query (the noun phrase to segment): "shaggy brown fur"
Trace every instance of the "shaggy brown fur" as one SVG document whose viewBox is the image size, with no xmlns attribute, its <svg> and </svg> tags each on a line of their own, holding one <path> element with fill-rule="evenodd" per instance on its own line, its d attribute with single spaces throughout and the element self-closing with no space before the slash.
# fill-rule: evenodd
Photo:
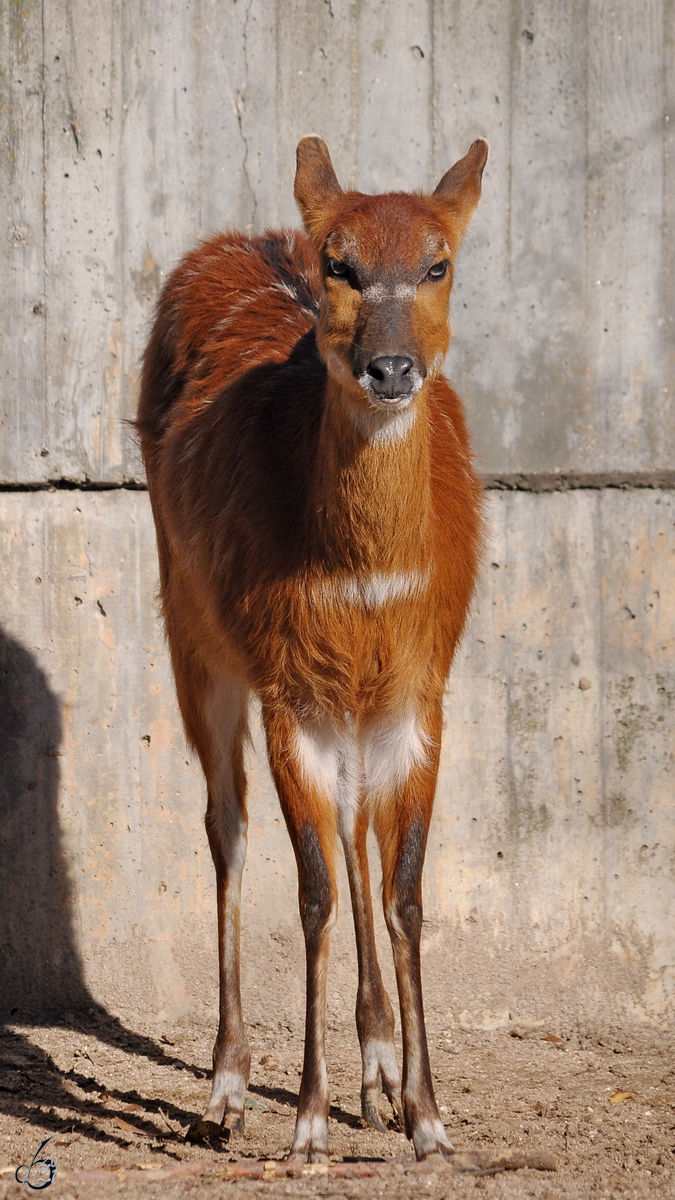
<svg viewBox="0 0 675 1200">
<path fill-rule="evenodd" d="M 472 593 L 480 535 L 480 489 L 473 472 L 461 403 L 439 371 L 450 339 L 447 313 L 454 256 L 477 200 L 488 148 L 481 140 L 446 174 L 433 195 L 343 193 L 322 140 L 306 137 L 298 148 L 296 195 L 309 237 L 286 231 L 250 238 L 235 233 L 217 236 L 186 256 L 164 287 L 146 356 L 138 421 L 158 539 L 162 599 L 180 706 L 189 739 L 200 756 L 208 784 L 207 825 L 218 881 L 221 1012 L 210 1106 L 193 1135 L 234 1134 L 241 1126 L 250 1059 L 239 999 L 239 889 L 245 851 L 246 813 L 242 749 L 250 691 L 261 700 L 270 763 L 298 862 L 301 913 L 307 948 L 307 1018 L 305 1059 L 292 1156 L 319 1160 L 327 1155 L 328 1094 L 324 1057 L 325 983 L 329 928 L 335 911 L 335 839 L 340 834 L 347 858 L 359 956 L 357 1022 L 363 1057 L 363 1112 L 379 1129 L 378 1094 L 384 1089 L 420 1157 L 451 1152 L 433 1096 L 424 1029 L 419 966 L 422 867 L 437 773 L 444 687 Z M 365 837 L 372 819 L 383 862 L 383 898 L 396 964 L 404 1044 L 403 1096 L 393 1050 L 393 1016 L 375 954 Z"/>
</svg>

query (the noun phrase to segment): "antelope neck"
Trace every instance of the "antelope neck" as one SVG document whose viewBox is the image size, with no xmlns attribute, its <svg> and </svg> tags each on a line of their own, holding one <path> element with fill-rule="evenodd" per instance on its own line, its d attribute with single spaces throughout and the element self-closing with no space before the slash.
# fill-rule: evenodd
<svg viewBox="0 0 675 1200">
<path fill-rule="evenodd" d="M 413 569 L 427 562 L 430 542 L 429 430 L 423 391 L 414 398 L 417 411 L 404 436 L 369 441 L 363 437 L 347 409 L 353 402 L 329 376 L 313 480 L 312 510 L 318 539 L 331 565 L 355 571 L 392 571 Z"/>
</svg>

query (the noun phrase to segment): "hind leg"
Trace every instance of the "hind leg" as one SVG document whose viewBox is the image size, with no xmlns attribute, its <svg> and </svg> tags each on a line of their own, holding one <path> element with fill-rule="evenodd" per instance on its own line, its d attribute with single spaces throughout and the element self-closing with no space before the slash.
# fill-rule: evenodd
<svg viewBox="0 0 675 1200">
<path fill-rule="evenodd" d="M 221 676 L 207 685 L 201 711 L 200 733 L 195 739 L 206 776 L 208 789 L 206 827 L 216 874 L 217 892 L 220 999 L 219 1026 L 213 1053 L 213 1072 L 211 1096 L 205 1115 L 189 1131 L 190 1140 L 216 1136 L 228 1138 L 243 1130 L 245 1094 L 250 1070 L 250 1050 L 242 1016 L 240 988 L 240 896 L 247 841 L 247 821 L 245 799 L 246 783 L 243 762 L 243 748 L 247 730 L 248 690 L 237 678 Z"/>
</svg>

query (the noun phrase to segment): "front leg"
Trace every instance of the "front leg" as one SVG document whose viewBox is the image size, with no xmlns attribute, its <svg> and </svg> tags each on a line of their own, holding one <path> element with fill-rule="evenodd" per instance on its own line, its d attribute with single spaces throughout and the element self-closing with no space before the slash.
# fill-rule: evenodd
<svg viewBox="0 0 675 1200">
<path fill-rule="evenodd" d="M 391 940 L 399 995 L 403 1042 L 403 1072 L 402 1101 L 406 1136 L 412 1140 L 417 1159 L 422 1160 L 438 1154 L 447 1159 L 454 1151 L 443 1126 L 434 1095 L 425 1029 L 420 966 L 420 945 L 422 922 L 421 880 L 437 770 L 437 749 L 429 749 L 429 757 L 436 761 L 415 766 L 404 783 L 392 795 L 376 804 L 374 823 L 382 857 L 384 913 Z M 438 746 L 429 738 L 430 747 Z"/>
<path fill-rule="evenodd" d="M 304 1056 L 296 1125 L 288 1159 L 310 1162 L 328 1162 L 328 1117 L 330 1100 L 325 1055 L 326 1009 L 326 987 L 331 928 L 337 912 L 337 890 L 335 878 L 335 859 L 336 825 L 334 800 L 330 793 L 330 770 L 318 780 L 308 777 L 306 756 L 302 755 L 302 743 L 294 723 L 264 714 L 270 764 L 296 857 L 299 885 L 299 905 L 306 950 L 306 1016 Z"/>
<path fill-rule="evenodd" d="M 369 1126 L 380 1132 L 386 1132 L 379 1110 L 380 1096 L 384 1091 L 392 1107 L 395 1119 L 402 1129 L 401 1082 L 393 1041 L 394 1017 L 389 997 L 384 987 L 376 951 L 367 849 L 368 811 L 363 801 L 354 812 L 355 806 L 338 802 L 339 828 L 346 860 L 356 938 L 358 965 L 358 987 L 356 1005 L 356 1023 L 362 1058 L 361 1110 L 363 1118 Z"/>
</svg>

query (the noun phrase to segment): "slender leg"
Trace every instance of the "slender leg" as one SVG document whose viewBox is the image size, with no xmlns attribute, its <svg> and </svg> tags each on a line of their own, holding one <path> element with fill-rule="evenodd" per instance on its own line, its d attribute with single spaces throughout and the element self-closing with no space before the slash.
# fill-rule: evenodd
<svg viewBox="0 0 675 1200">
<path fill-rule="evenodd" d="M 331 792 L 335 777 L 334 756 L 330 735 L 324 728 L 316 741 L 313 731 L 305 735 L 291 720 L 264 712 L 270 765 L 296 857 L 299 883 L 299 905 L 306 950 L 306 1015 L 304 1057 L 296 1126 L 288 1158 L 312 1162 L 328 1162 L 328 1127 L 329 1093 L 325 1058 L 326 986 L 331 926 L 337 913 L 337 891 L 335 879 L 335 850 L 336 832 L 335 807 Z M 306 769 L 312 763 L 319 768 L 316 772 Z"/>
<path fill-rule="evenodd" d="M 420 963 L 420 943 L 422 923 L 422 905 L 421 882 L 427 837 L 435 789 L 441 718 L 440 703 L 427 740 L 427 762 L 420 762 L 411 769 L 406 780 L 374 807 L 374 823 L 382 858 L 384 912 L 391 940 L 399 995 L 403 1041 L 403 1076 L 402 1099 L 406 1135 L 412 1140 L 417 1158 L 424 1159 L 437 1154 L 447 1157 L 454 1152 L 440 1118 L 433 1090 L 424 1019 Z"/>
<path fill-rule="evenodd" d="M 242 1016 L 240 986 L 240 905 L 241 881 L 246 852 L 247 820 L 245 802 L 246 783 L 243 762 L 243 746 L 247 731 L 247 689 L 235 679 L 221 679 L 208 687 L 203 707 L 198 746 L 208 785 L 206 827 L 216 874 L 217 891 L 220 994 L 219 1027 L 213 1053 L 212 1091 L 207 1111 L 188 1133 L 190 1140 L 216 1136 L 228 1138 L 242 1131 L 244 1122 L 244 1103 L 250 1068 L 250 1050 Z"/>
<path fill-rule="evenodd" d="M 384 987 L 376 952 L 366 840 L 369 821 L 368 813 L 363 803 L 356 812 L 338 803 L 339 827 L 346 860 L 355 930 L 359 973 L 356 1007 L 356 1022 L 362 1057 L 362 1081 L 361 1098 L 362 1116 L 371 1127 L 381 1132 L 386 1132 L 378 1108 L 381 1091 L 387 1095 L 398 1121 L 402 1121 L 400 1078 L 393 1042 L 394 1016 L 389 997 Z"/>
</svg>

